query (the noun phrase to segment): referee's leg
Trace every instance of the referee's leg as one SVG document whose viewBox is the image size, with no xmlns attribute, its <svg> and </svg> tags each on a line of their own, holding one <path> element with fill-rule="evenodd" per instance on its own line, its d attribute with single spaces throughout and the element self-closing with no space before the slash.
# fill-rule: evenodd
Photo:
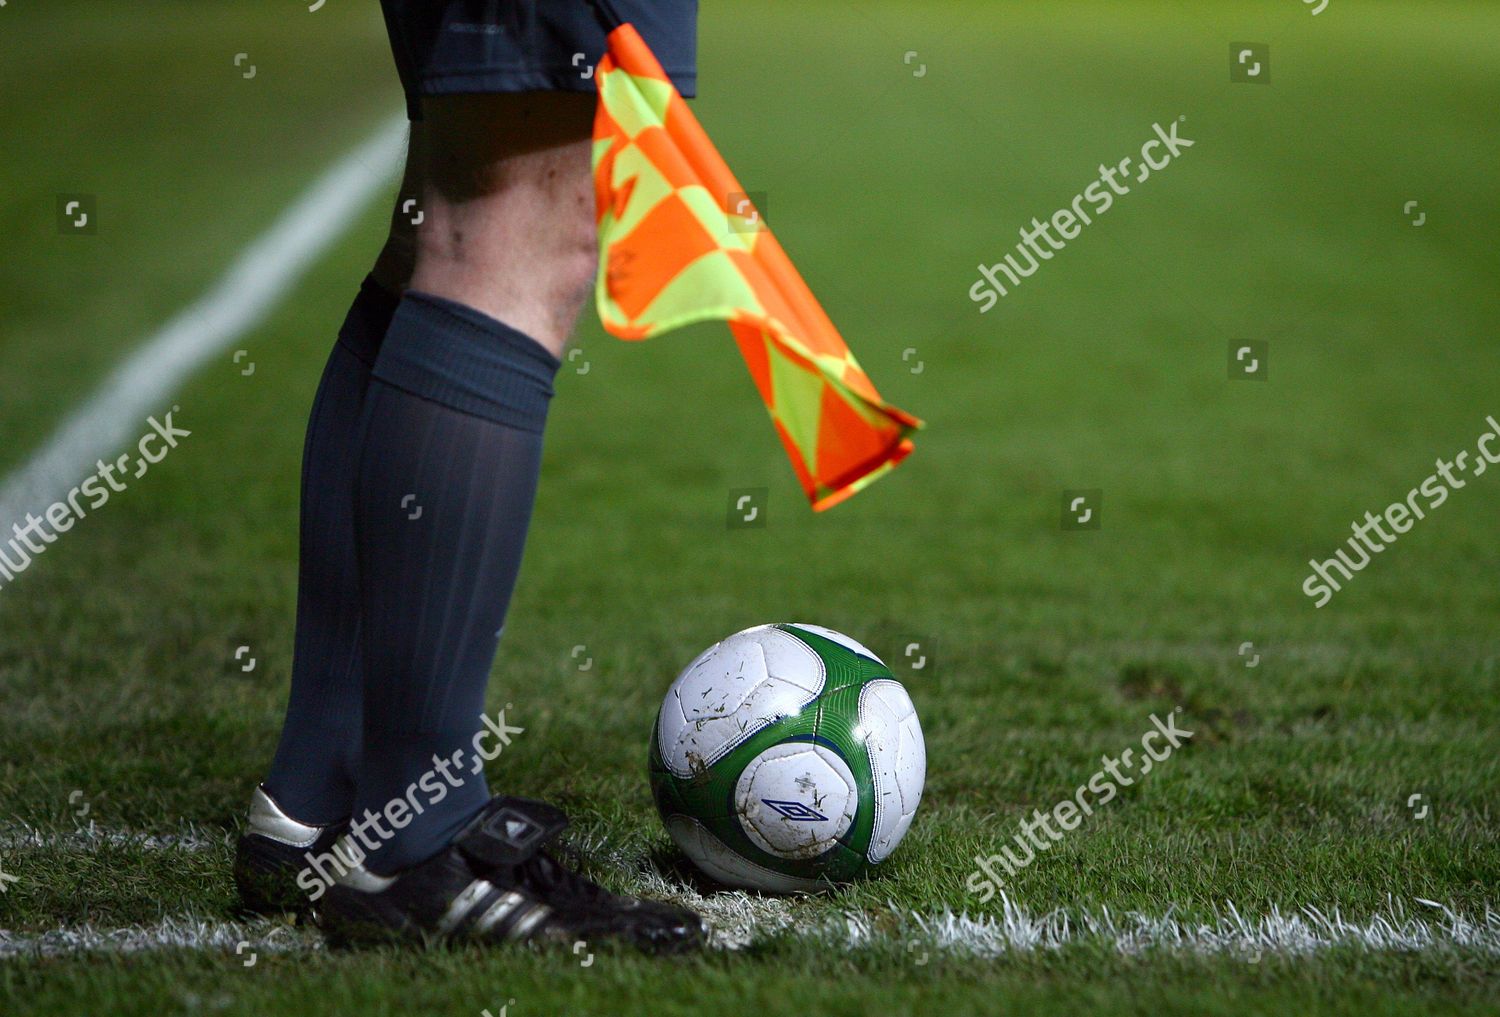
<svg viewBox="0 0 1500 1017">
<path fill-rule="evenodd" d="M 462 782 L 379 842 L 365 864 L 379 875 L 393 873 L 436 855 L 491 798 L 482 769 L 468 751 L 483 712 L 490 668 L 520 564 L 540 467 L 542 437 L 554 373 L 580 307 L 591 289 L 596 263 L 590 148 L 593 96 L 572 93 L 528 92 L 424 97 L 420 212 L 411 280 L 383 344 L 368 402 L 354 496 L 364 660 L 363 749 L 354 802 L 354 820 L 380 814 L 437 764 L 460 754 Z"/>
</svg>

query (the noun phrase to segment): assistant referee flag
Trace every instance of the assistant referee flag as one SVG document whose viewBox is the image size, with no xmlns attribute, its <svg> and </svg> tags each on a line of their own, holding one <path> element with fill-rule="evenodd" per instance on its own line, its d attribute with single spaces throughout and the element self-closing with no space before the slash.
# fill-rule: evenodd
<svg viewBox="0 0 1500 1017">
<path fill-rule="evenodd" d="M 621 339 L 645 339 L 696 321 L 727 321 L 814 510 L 826 509 L 864 488 L 912 452 L 910 436 L 923 423 L 882 399 L 688 107 L 634 27 L 627 23 L 614 27 L 596 74 L 600 100 L 594 126 L 593 159 L 601 264 L 595 293 L 603 327 Z"/>
</svg>

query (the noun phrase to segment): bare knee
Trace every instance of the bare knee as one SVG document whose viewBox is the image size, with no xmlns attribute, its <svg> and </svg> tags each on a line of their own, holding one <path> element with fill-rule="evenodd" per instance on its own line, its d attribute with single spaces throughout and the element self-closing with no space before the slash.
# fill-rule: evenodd
<svg viewBox="0 0 1500 1017">
<path fill-rule="evenodd" d="M 509 95 L 453 96 L 429 102 L 424 108 L 426 134 L 421 179 L 423 221 L 415 232 L 415 262 L 411 287 L 466 303 L 527 333 L 559 357 L 596 274 L 597 254 L 590 159 L 591 97 L 559 93 L 526 93 Z"/>
</svg>

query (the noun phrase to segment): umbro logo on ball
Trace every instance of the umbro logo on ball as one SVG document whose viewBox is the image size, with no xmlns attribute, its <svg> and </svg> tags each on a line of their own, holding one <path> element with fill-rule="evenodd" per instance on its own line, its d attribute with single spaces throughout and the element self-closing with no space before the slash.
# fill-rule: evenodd
<svg viewBox="0 0 1500 1017">
<path fill-rule="evenodd" d="M 810 807 L 800 802 L 783 800 L 761 799 L 763 803 L 781 815 L 790 820 L 808 822 L 827 821 L 828 817 L 823 815 Z"/>
</svg>

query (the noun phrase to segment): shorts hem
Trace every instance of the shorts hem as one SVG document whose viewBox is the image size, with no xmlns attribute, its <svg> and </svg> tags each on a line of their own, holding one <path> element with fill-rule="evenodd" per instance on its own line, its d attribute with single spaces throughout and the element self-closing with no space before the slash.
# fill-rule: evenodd
<svg viewBox="0 0 1500 1017">
<path fill-rule="evenodd" d="M 597 90 L 593 77 L 580 78 L 574 68 L 565 71 L 549 72 L 541 71 L 483 72 L 434 75 L 423 79 L 416 94 L 406 96 L 408 120 L 421 121 L 420 98 L 467 94 L 501 94 L 537 91 L 551 91 L 577 93 L 591 93 Z M 696 73 L 667 71 L 668 76 L 684 99 L 696 98 Z"/>
<path fill-rule="evenodd" d="M 423 77 L 418 88 L 419 95 L 428 96 L 463 94 L 506 93 L 538 91 L 593 92 L 598 90 L 593 76 L 582 78 L 575 67 L 553 71 L 539 70 L 491 71 L 436 74 Z M 667 75 L 685 99 L 696 95 L 696 74 L 692 72 L 667 70 Z"/>
<path fill-rule="evenodd" d="M 471 74 L 451 74 L 429 75 L 423 79 L 416 94 L 407 96 L 407 120 L 422 120 L 422 96 L 449 96 L 502 95 L 519 92 L 597 92 L 593 77 L 580 78 L 575 69 L 569 67 L 566 71 L 482 71 Z M 697 73 L 688 71 L 667 71 L 666 75 L 684 99 L 692 99 L 697 97 Z"/>
</svg>

